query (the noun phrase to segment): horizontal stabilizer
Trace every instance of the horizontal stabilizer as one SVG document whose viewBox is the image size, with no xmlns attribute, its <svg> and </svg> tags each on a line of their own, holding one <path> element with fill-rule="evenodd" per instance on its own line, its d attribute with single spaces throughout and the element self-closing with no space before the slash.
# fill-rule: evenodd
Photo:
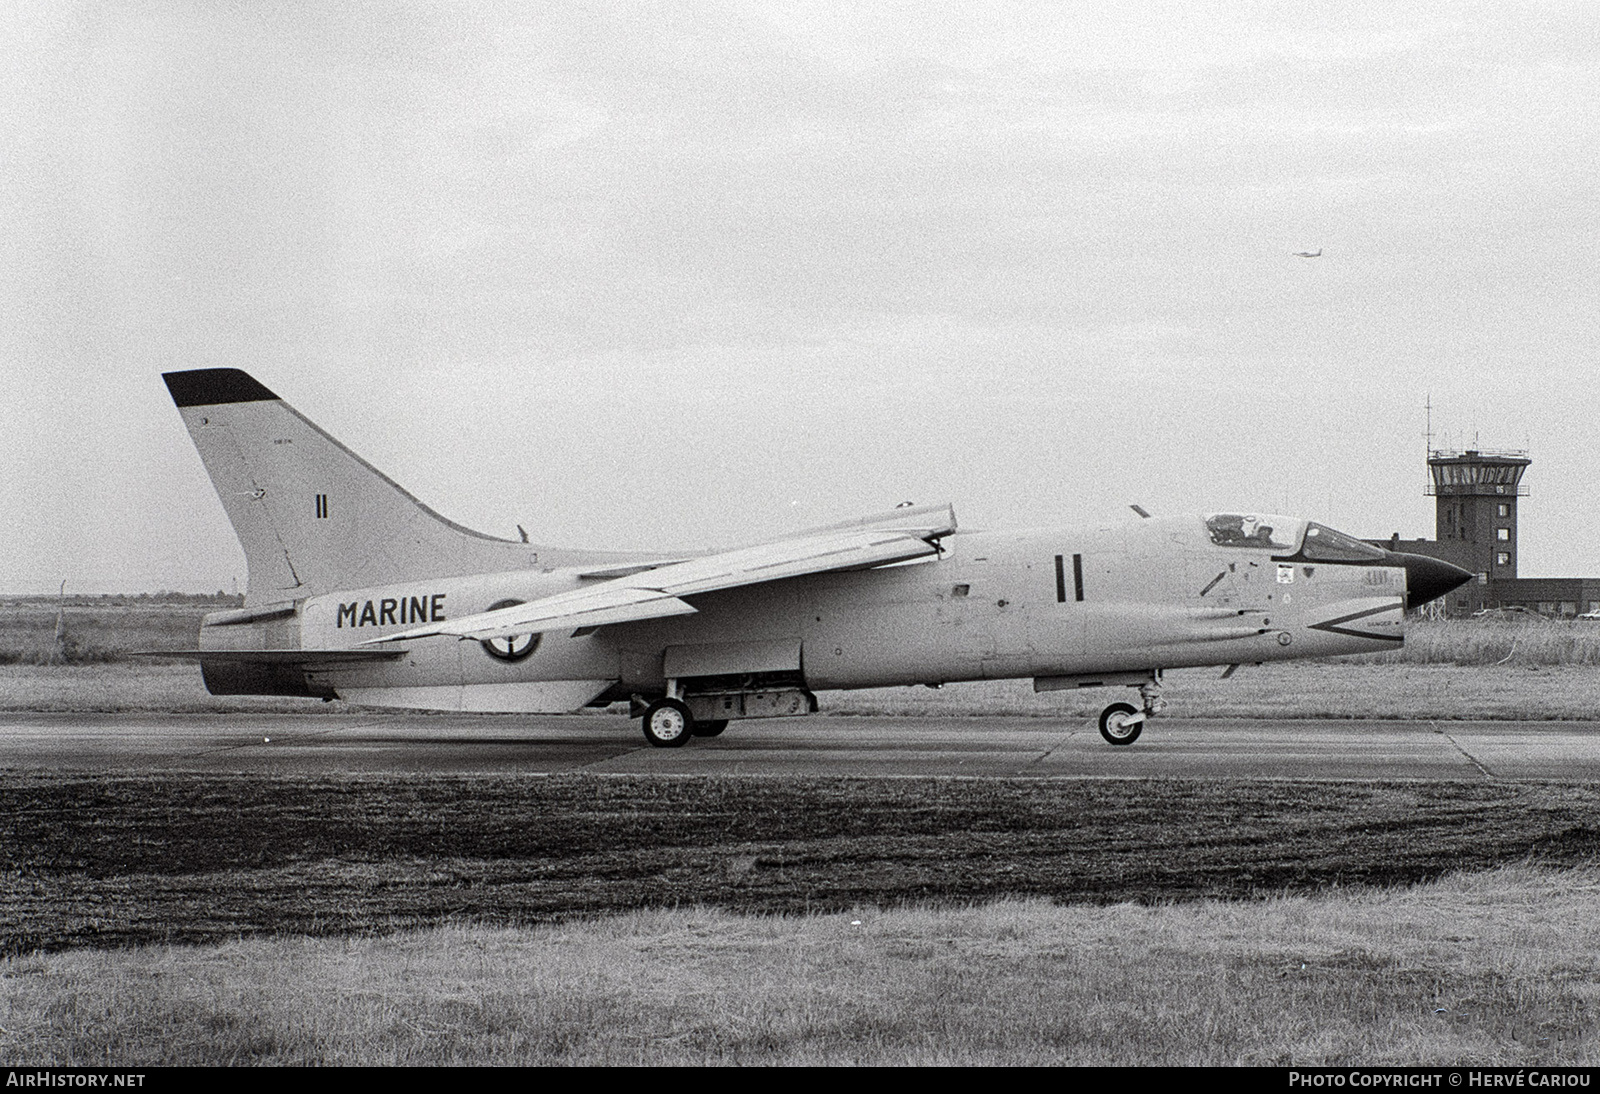
<svg viewBox="0 0 1600 1094">
<path fill-rule="evenodd" d="M 207 627 L 227 626 L 248 624 L 296 615 L 297 607 L 293 602 L 281 602 L 257 607 L 226 610 L 208 613 L 204 618 L 203 625 Z"/>
<path fill-rule="evenodd" d="M 374 649 L 360 648 L 332 650 L 277 649 L 253 650 L 228 649 L 224 650 L 155 650 L 130 653 L 133 657 L 166 658 L 218 664 L 267 664 L 299 666 L 308 669 L 325 668 L 376 662 L 397 660 L 410 651 L 403 649 Z"/>
</svg>

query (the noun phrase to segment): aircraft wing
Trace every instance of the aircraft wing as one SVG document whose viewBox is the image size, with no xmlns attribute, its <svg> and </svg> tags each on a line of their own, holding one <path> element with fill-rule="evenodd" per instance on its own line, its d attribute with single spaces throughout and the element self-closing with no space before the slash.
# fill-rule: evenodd
<svg viewBox="0 0 1600 1094">
<path fill-rule="evenodd" d="M 940 550 L 932 541 L 955 530 L 954 509 L 948 505 L 901 509 L 876 517 L 804 533 L 789 538 L 664 565 L 518 605 L 393 634 L 363 645 L 445 635 L 480 640 L 694 613 L 696 609 L 682 597 L 823 572 L 865 568 L 932 555 Z"/>
</svg>

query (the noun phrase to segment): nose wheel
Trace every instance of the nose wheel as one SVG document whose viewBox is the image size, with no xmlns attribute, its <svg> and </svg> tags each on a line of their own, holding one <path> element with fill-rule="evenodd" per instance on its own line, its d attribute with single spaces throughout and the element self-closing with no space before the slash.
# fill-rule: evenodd
<svg viewBox="0 0 1600 1094">
<path fill-rule="evenodd" d="M 1099 716 L 1099 732 L 1108 743 L 1118 746 L 1131 745 L 1140 736 L 1146 716 L 1129 703 L 1118 702 L 1107 706 Z"/>
<path fill-rule="evenodd" d="M 1138 739 L 1147 720 L 1164 708 L 1165 704 L 1160 695 L 1161 687 L 1158 670 L 1140 686 L 1142 709 L 1126 702 L 1112 703 L 1101 712 L 1098 723 L 1101 736 L 1111 745 L 1122 746 L 1130 745 Z"/>
</svg>

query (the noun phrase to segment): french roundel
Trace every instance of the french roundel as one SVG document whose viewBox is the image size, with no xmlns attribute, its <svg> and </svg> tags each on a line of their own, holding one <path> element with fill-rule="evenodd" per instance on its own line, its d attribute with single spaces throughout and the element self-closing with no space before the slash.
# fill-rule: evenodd
<svg viewBox="0 0 1600 1094">
<path fill-rule="evenodd" d="M 514 662 L 524 660 L 536 650 L 540 642 L 541 635 L 537 633 L 529 633 L 483 640 L 480 644 L 490 656 L 503 661 Z M 524 602 L 516 599 L 503 599 L 490 605 L 486 610 L 493 611 L 514 606 Z"/>
</svg>

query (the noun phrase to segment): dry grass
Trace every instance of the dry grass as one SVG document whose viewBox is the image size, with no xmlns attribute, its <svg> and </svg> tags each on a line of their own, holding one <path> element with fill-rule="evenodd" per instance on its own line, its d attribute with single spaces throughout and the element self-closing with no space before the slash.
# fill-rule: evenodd
<svg viewBox="0 0 1600 1094">
<path fill-rule="evenodd" d="M 1309 1064 L 1591 1064 L 1600 1056 L 1600 874 L 1592 867 L 1563 871 L 1515 867 L 1410 888 L 1346 891 L 1252 902 L 1203 902 L 1178 906 L 1057 906 L 1038 900 L 938 909 L 860 910 L 832 915 L 748 916 L 701 908 L 659 909 L 521 930 L 455 925 L 382 937 L 277 939 L 23 957 L 0 961 L 0 1055 L 7 1063 L 136 1066 L 171 1064 Z"/>
<path fill-rule="evenodd" d="M 348 713 L 350 707 L 344 704 L 327 704 L 319 700 L 262 696 L 212 696 L 205 688 L 198 664 L 172 664 L 126 661 L 122 662 L 66 665 L 0 664 L 0 710 L 37 711 L 227 713 L 274 712 L 308 714 L 327 712 Z"/>
<path fill-rule="evenodd" d="M 239 597 L 160 594 L 153 596 L 101 596 L 68 598 L 63 604 L 53 597 L 15 597 L 0 599 L 0 665 L 93 664 L 125 660 L 129 651 L 194 649 L 202 617 L 209 611 L 240 606 Z M 63 626 L 62 641 L 58 644 L 56 634 L 58 618 Z"/>
<path fill-rule="evenodd" d="M 1376 657 L 1381 661 L 1426 664 L 1546 666 L 1561 665 L 1600 666 L 1600 621 L 1553 620 L 1532 616 L 1522 618 L 1417 622 L 1409 626 L 1403 649 Z"/>
</svg>

